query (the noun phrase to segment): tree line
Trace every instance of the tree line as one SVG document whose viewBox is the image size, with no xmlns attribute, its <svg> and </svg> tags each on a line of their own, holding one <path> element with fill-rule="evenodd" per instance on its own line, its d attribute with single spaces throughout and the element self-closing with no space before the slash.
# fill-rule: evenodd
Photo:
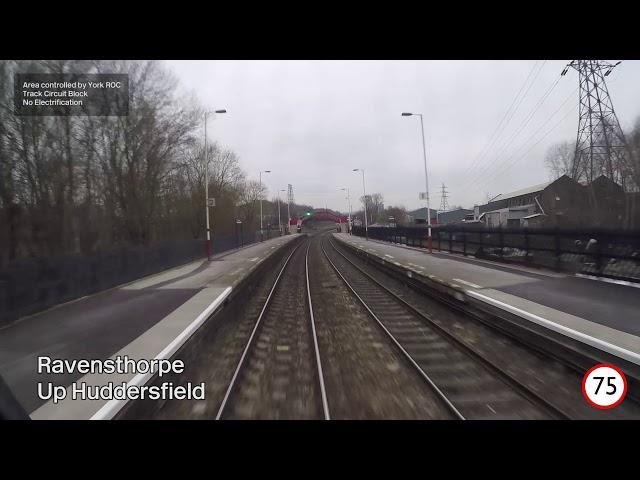
<svg viewBox="0 0 640 480">
<path fill-rule="evenodd" d="M 393 222 L 398 225 L 402 225 L 408 223 L 408 214 L 407 209 L 403 206 L 389 206 L 385 207 L 384 202 L 384 196 L 380 193 L 374 193 L 365 197 L 361 196 L 359 200 L 363 208 L 356 211 L 352 212 L 354 219 L 358 219 L 364 223 L 364 207 L 366 202 L 367 221 L 368 225 L 381 224 L 386 224 L 390 223 L 390 218 L 393 217 Z"/>
<path fill-rule="evenodd" d="M 622 184 L 626 191 L 640 191 L 640 117 L 638 117 L 632 129 L 625 134 L 626 148 L 622 157 L 614 160 L 611 164 L 596 164 L 588 167 L 594 171 L 593 179 L 597 178 L 601 174 L 611 178 L 615 181 Z M 574 177 L 575 181 L 587 180 L 584 176 L 584 172 L 579 171 L 576 167 L 576 142 L 563 141 L 549 147 L 545 157 L 545 164 L 552 179 L 556 179 L 563 175 Z M 596 156 L 597 161 L 602 162 L 603 158 Z"/>
<path fill-rule="evenodd" d="M 128 245 L 148 245 L 165 240 L 205 238 L 205 156 L 203 140 L 203 108 L 192 95 L 181 93 L 178 81 L 161 62 L 153 61 L 0 61 L 0 226 L 0 264 L 19 258 L 82 254 Z M 14 73 L 125 73 L 129 75 L 129 115 L 120 117 L 76 116 L 20 116 L 13 114 Z M 236 153 L 214 141 L 208 144 L 209 196 L 216 198 L 216 207 L 211 208 L 214 235 L 234 235 L 236 219 L 242 220 L 246 233 L 259 229 L 259 200 L 266 196 L 266 188 L 247 176 Z M 266 200 L 263 207 L 268 215 L 275 207 Z"/>
</svg>

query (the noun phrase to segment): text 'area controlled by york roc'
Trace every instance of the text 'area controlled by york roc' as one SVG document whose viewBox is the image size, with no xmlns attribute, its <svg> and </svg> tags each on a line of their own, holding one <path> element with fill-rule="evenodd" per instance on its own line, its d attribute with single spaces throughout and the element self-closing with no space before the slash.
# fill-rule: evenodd
<svg viewBox="0 0 640 480">
<path fill-rule="evenodd" d="M 39 116 L 68 116 L 72 115 L 95 116 L 128 116 L 129 92 L 129 80 L 127 74 L 49 74 L 15 73 L 14 78 L 14 106 L 16 115 Z"/>
</svg>

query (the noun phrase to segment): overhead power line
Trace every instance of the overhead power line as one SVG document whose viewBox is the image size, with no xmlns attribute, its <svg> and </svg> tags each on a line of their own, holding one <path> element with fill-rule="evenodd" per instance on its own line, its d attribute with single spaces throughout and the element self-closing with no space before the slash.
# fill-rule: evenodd
<svg viewBox="0 0 640 480">
<path fill-rule="evenodd" d="M 503 143 L 494 156 L 492 161 L 494 164 L 507 149 L 520 134 L 529 123 L 548 97 L 558 84 L 560 79 L 559 78 L 554 81 L 535 105 L 532 110 L 523 120 L 507 141 Z M 491 162 L 487 165 L 490 166 Z"/>
<path fill-rule="evenodd" d="M 523 159 L 538 145 L 567 118 L 575 111 L 575 105 L 565 113 L 560 120 L 547 131 L 536 141 L 532 144 L 529 147 L 521 156 L 517 157 L 514 155 L 509 158 L 510 162 L 505 165 L 496 175 L 492 177 L 492 181 L 501 178 L 507 172 L 517 163 Z M 551 117 L 543 123 L 536 133 L 545 125 L 547 124 Z M 534 136 L 528 138 L 530 139 Z M 528 143 L 528 139 L 526 143 Z"/>
<path fill-rule="evenodd" d="M 472 171 L 480 165 L 482 160 L 495 144 L 500 137 L 511 120 L 513 118 L 519 107 L 535 82 L 546 62 L 545 61 L 536 69 L 538 62 L 535 64 L 509 107 L 491 136 L 489 141 L 480 153 L 465 172 L 462 174 L 465 176 L 472 173 Z M 523 91 L 525 92 L 521 95 Z"/>
<path fill-rule="evenodd" d="M 540 108 L 560 81 L 557 78 L 547 90 L 533 108 L 529 115 L 525 117 L 523 121 L 507 142 L 505 142 L 494 158 L 481 169 L 476 172 L 475 176 L 469 178 L 462 188 L 464 189 L 475 184 L 480 179 L 493 171 L 495 166 L 500 164 L 500 160 L 503 164 L 507 149 L 523 131 L 533 118 L 535 114 Z M 555 114 L 559 111 L 574 94 L 575 90 L 561 103 L 559 108 L 542 124 L 542 126 L 552 119 Z M 521 148 L 537 133 L 538 129 L 534 134 L 529 137 L 516 151 Z"/>
</svg>

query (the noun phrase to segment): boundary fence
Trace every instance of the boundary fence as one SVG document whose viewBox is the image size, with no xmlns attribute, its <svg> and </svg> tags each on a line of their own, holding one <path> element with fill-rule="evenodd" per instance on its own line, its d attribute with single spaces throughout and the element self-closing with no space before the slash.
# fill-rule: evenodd
<svg viewBox="0 0 640 480">
<path fill-rule="evenodd" d="M 610 278 L 640 282 L 640 231 L 585 230 L 574 230 L 554 228 L 482 228 L 475 226 L 456 225 L 456 226 L 432 226 L 432 249 L 503 262 L 509 262 Z M 369 238 L 427 249 L 427 227 L 369 227 L 368 232 Z M 353 227 L 353 234 L 365 237 L 365 227 Z"/>
<path fill-rule="evenodd" d="M 206 258 L 206 243 L 204 239 L 166 241 L 147 247 L 123 247 L 90 255 L 71 255 L 58 257 L 18 259 L 0 267 L 0 326 L 23 316 L 38 312 L 52 306 L 104 290 L 202 258 Z M 219 253 L 252 243 L 256 240 L 249 238 L 241 238 L 237 235 L 213 236 L 212 253 Z"/>
</svg>

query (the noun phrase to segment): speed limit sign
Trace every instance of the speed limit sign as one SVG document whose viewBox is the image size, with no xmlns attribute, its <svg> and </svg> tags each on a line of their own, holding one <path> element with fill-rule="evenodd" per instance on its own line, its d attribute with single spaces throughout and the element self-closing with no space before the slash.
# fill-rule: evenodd
<svg viewBox="0 0 640 480">
<path fill-rule="evenodd" d="M 624 374 L 619 368 L 609 364 L 598 364 L 589 369 L 584 376 L 582 382 L 582 391 L 585 398 L 590 405 L 599 409 L 612 409 L 621 403 L 627 395 L 627 380 Z"/>
</svg>

